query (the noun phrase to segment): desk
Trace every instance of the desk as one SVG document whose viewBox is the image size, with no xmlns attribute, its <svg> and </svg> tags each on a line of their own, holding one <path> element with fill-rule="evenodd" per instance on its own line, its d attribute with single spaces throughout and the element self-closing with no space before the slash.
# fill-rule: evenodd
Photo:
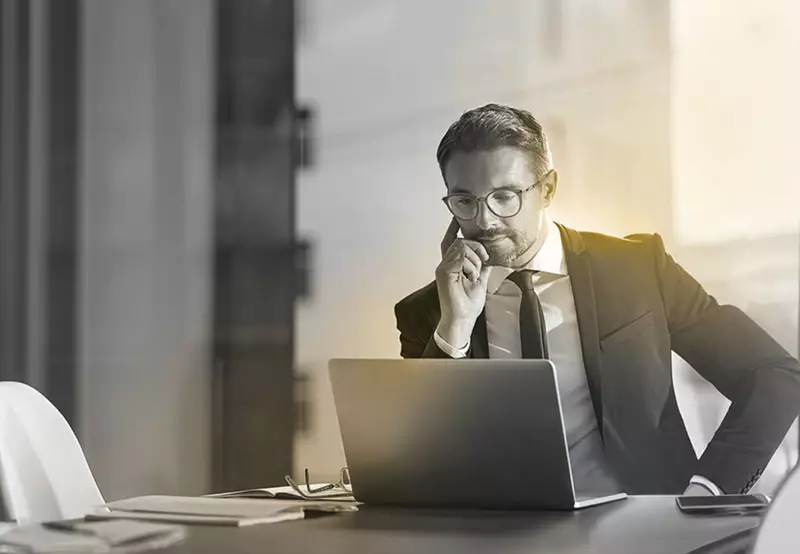
<svg viewBox="0 0 800 554">
<path fill-rule="evenodd" d="M 643 496 L 575 512 L 493 512 L 362 507 L 361 511 L 300 521 L 240 528 L 191 527 L 188 541 L 161 552 L 172 554 L 238 553 L 293 554 L 318 552 L 326 554 L 353 554 L 364 553 L 433 554 L 493 552 L 545 553 L 684 554 L 708 543 L 759 525 L 757 516 L 687 516 L 678 511 L 673 497 Z"/>
</svg>

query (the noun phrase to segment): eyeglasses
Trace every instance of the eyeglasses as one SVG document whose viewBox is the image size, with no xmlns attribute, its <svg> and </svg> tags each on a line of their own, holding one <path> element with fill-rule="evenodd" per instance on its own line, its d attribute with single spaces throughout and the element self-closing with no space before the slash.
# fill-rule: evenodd
<svg viewBox="0 0 800 554">
<path fill-rule="evenodd" d="M 462 220 L 471 220 L 478 216 L 480 202 L 484 202 L 491 213 L 500 218 L 508 218 L 516 216 L 522 209 L 522 196 L 540 184 L 549 175 L 549 171 L 544 177 L 524 190 L 519 190 L 509 187 L 503 187 L 494 190 L 484 197 L 477 197 L 468 193 L 456 193 L 445 196 L 442 200 L 455 218 Z"/>
<path fill-rule="evenodd" d="M 348 467 L 345 467 L 340 470 L 339 482 L 335 483 L 331 483 L 312 488 L 311 482 L 308 469 L 304 469 L 305 485 L 305 492 L 302 488 L 291 476 L 286 475 L 285 479 L 292 489 L 304 499 L 347 500 L 351 500 L 353 496 Z"/>
</svg>

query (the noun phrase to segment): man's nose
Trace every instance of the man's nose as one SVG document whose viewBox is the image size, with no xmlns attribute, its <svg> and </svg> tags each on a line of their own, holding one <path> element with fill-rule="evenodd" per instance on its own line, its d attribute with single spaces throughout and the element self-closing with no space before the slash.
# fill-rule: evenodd
<svg viewBox="0 0 800 554">
<path fill-rule="evenodd" d="M 478 202 L 478 213 L 476 217 L 476 224 L 478 228 L 484 231 L 496 227 L 498 223 L 498 219 L 488 208 L 485 202 Z"/>
</svg>

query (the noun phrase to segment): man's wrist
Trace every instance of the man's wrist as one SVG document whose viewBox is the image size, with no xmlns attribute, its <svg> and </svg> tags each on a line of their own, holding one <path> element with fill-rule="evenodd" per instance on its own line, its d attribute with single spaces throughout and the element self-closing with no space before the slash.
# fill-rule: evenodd
<svg viewBox="0 0 800 554">
<path fill-rule="evenodd" d="M 724 494 L 722 490 L 712 481 L 702 476 L 698 475 L 694 475 L 690 480 L 690 486 L 701 487 L 704 489 L 710 494 L 715 496 Z"/>
<path fill-rule="evenodd" d="M 438 332 L 434 331 L 434 340 L 439 349 L 448 356 L 454 359 L 462 359 L 468 357 L 469 347 L 469 343 L 460 348 L 456 348 L 449 344 L 440 337 Z"/>
<path fill-rule="evenodd" d="M 447 319 L 441 319 L 436 329 L 436 333 L 447 343 L 457 349 L 461 349 L 468 345 L 475 323 L 476 322 L 463 319 L 457 319 L 453 320 Z"/>
</svg>

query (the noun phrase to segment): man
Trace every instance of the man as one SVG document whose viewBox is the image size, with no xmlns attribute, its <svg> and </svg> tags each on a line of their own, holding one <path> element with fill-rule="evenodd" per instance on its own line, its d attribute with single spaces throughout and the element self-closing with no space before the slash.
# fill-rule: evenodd
<svg viewBox="0 0 800 554">
<path fill-rule="evenodd" d="M 395 308 L 403 357 L 550 358 L 556 366 L 575 480 L 594 490 L 615 482 L 631 494 L 729 494 L 746 492 L 757 480 L 800 410 L 800 364 L 737 307 L 721 305 L 667 254 L 659 234 L 620 238 L 573 230 L 551 221 L 546 213 L 557 191 L 558 178 L 543 129 L 529 112 L 492 104 L 467 112 L 446 131 L 436 154 L 448 192 L 444 201 L 454 217 L 442 243 L 442 260 L 435 273 L 435 281 L 400 301 Z M 731 401 L 730 409 L 701 458 L 697 460 L 678 409 L 672 381 L 671 351 L 675 351 Z"/>
</svg>

